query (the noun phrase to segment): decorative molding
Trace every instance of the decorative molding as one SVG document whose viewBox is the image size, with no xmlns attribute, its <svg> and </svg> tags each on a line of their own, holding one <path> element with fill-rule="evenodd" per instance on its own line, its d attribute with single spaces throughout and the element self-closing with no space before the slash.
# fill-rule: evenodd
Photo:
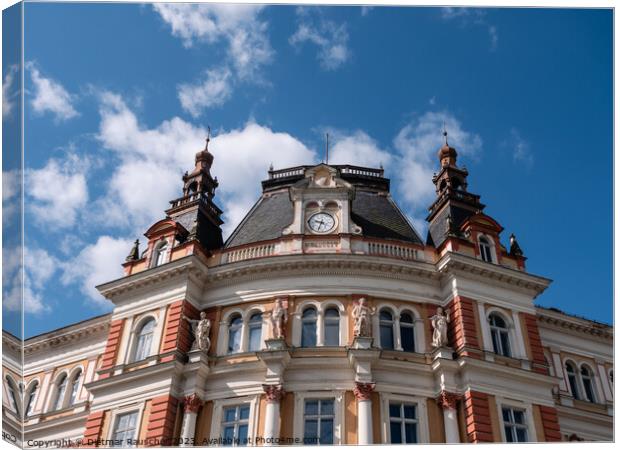
<svg viewBox="0 0 620 450">
<path fill-rule="evenodd" d="M 267 401 L 269 403 L 279 403 L 284 395 L 285 393 L 284 389 L 283 389 L 282 385 L 271 385 L 263 384 L 263 389 L 266 395 Z"/>
<path fill-rule="evenodd" d="M 355 386 L 353 391 L 355 396 L 358 401 L 370 400 L 373 392 L 375 388 L 375 383 L 371 383 L 355 382 Z"/>
<path fill-rule="evenodd" d="M 184 413 L 197 413 L 204 402 L 195 393 L 184 397 Z"/>
</svg>

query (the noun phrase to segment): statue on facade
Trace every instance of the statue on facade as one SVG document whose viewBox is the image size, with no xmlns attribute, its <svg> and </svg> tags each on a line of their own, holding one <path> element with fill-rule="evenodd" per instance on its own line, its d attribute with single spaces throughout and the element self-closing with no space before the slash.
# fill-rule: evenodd
<svg viewBox="0 0 620 450">
<path fill-rule="evenodd" d="M 273 338 L 276 339 L 283 339 L 284 337 L 285 323 L 286 325 L 288 317 L 287 310 L 287 302 L 282 300 L 282 298 L 275 298 L 275 305 L 271 313 L 270 320 L 271 321 Z"/>
<path fill-rule="evenodd" d="M 200 314 L 200 320 L 191 319 L 183 314 L 183 319 L 187 321 L 191 325 L 192 331 L 194 335 L 194 345 L 200 350 L 206 353 L 209 349 L 211 344 L 209 336 L 211 327 L 211 321 L 206 316 L 206 314 L 203 310 Z"/>
<path fill-rule="evenodd" d="M 437 348 L 446 347 L 448 343 L 448 339 L 447 335 L 448 325 L 450 321 L 449 316 L 449 312 L 444 313 L 443 307 L 438 307 L 435 315 L 431 317 L 431 322 L 433 329 L 432 347 Z"/>
<path fill-rule="evenodd" d="M 371 337 L 371 316 L 375 313 L 375 309 L 368 306 L 366 298 L 360 298 L 354 307 L 352 313 L 354 320 L 354 337 Z"/>
</svg>

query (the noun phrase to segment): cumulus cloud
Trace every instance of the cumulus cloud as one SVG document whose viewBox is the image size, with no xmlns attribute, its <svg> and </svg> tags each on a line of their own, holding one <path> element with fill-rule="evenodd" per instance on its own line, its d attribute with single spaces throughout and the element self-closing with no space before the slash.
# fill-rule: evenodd
<svg viewBox="0 0 620 450">
<path fill-rule="evenodd" d="M 26 171 L 26 183 L 28 187 L 27 194 L 31 199 L 26 205 L 28 212 L 32 214 L 35 220 L 40 223 L 50 224 L 55 227 L 64 228 L 74 225 L 79 212 L 86 204 L 88 200 L 88 190 L 85 176 L 85 172 L 88 166 L 88 162 L 74 154 L 69 154 L 64 160 L 50 159 L 42 169 L 30 169 Z"/>
<path fill-rule="evenodd" d="M 349 60 L 351 56 L 351 52 L 348 46 L 349 37 L 346 24 L 338 24 L 333 21 L 311 15 L 307 9 L 302 8 L 298 8 L 298 13 L 299 20 L 298 27 L 294 34 L 289 38 L 289 43 L 296 48 L 307 42 L 316 45 L 318 48 L 317 58 L 322 68 L 326 70 L 336 70 Z"/>
<path fill-rule="evenodd" d="M 20 196 L 21 192 L 21 171 L 18 169 L 7 170 L 2 172 L 2 218 L 3 226 L 8 226 L 14 219 L 19 210 L 21 202 Z"/>
<path fill-rule="evenodd" d="M 509 148 L 512 152 L 513 160 L 518 163 L 522 163 L 529 167 L 533 164 L 534 158 L 531 152 L 530 145 L 521 135 L 519 131 L 515 128 L 510 129 L 510 135 L 508 139 L 503 142 L 503 146 Z"/>
<path fill-rule="evenodd" d="M 18 65 L 9 65 L 6 73 L 3 79 L 2 86 L 2 118 L 6 120 L 10 117 L 12 112 L 15 105 L 13 99 L 18 95 L 18 91 L 14 89 L 13 85 L 19 72 L 18 71 Z"/>
<path fill-rule="evenodd" d="M 329 162 L 333 164 L 348 164 L 369 167 L 378 167 L 382 165 L 386 167 L 390 166 L 392 160 L 392 156 L 388 150 L 381 149 L 376 141 L 363 131 L 357 130 L 350 134 L 346 134 L 337 130 L 330 130 L 330 140 L 333 140 L 333 144 L 330 149 L 330 155 Z"/>
<path fill-rule="evenodd" d="M 204 80 L 193 84 L 185 83 L 178 86 L 178 97 L 184 110 L 188 112 L 194 117 L 198 117 L 205 108 L 210 108 L 220 106 L 228 100 L 232 93 L 232 86 L 231 71 L 227 68 L 220 68 L 206 71 Z"/>
<path fill-rule="evenodd" d="M 30 61 L 26 66 L 30 73 L 34 89 L 33 96 L 30 103 L 35 113 L 42 115 L 47 112 L 53 114 L 56 121 L 65 121 L 77 116 L 78 112 L 74 109 L 73 104 L 75 100 L 75 96 L 71 95 L 67 91 L 61 84 L 54 80 L 43 76 L 37 66 Z"/>
<path fill-rule="evenodd" d="M 267 34 L 267 23 L 260 20 L 259 16 L 264 6 L 260 5 L 240 4 L 236 5 L 226 4 L 204 4 L 158 3 L 153 5 L 154 9 L 170 27 L 174 36 L 181 38 L 185 47 L 191 47 L 199 42 L 216 43 L 224 40 L 228 45 L 227 56 L 240 78 L 246 78 L 254 76 L 261 66 L 271 61 L 273 53 Z"/>
<path fill-rule="evenodd" d="M 94 286 L 120 278 L 123 274 L 121 264 L 131 248 L 132 243 L 131 239 L 116 238 L 105 235 L 98 238 L 96 243 L 84 247 L 74 259 L 62 263 L 63 274 L 62 272 L 61 282 L 66 285 L 73 283 L 79 284 L 81 290 L 97 307 L 110 307 L 109 301 L 100 295 Z"/>
<path fill-rule="evenodd" d="M 58 261 L 43 249 L 26 248 L 22 256 L 21 247 L 3 248 L 3 307 L 8 311 L 19 311 L 23 309 L 26 314 L 40 314 L 51 310 L 50 306 L 45 304 L 42 292 L 46 284 L 57 270 Z"/>
<path fill-rule="evenodd" d="M 486 11 L 479 8 L 453 7 L 443 7 L 441 10 L 441 18 L 447 21 L 454 21 L 458 23 L 463 27 L 473 25 L 487 28 L 490 44 L 490 51 L 494 51 L 497 49 L 499 36 L 497 26 L 488 23 Z"/>
</svg>

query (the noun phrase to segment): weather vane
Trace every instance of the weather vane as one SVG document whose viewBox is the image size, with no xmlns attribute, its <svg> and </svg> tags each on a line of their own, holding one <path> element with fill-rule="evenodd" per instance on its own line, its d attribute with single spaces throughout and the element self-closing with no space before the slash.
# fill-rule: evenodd
<svg viewBox="0 0 620 450">
<path fill-rule="evenodd" d="M 443 122 L 443 135 L 445 139 L 445 144 L 447 147 L 448 143 L 448 132 L 447 134 L 445 119 Z"/>
<path fill-rule="evenodd" d="M 208 134 L 206 140 L 206 148 L 208 151 L 208 146 L 210 141 L 210 137 L 211 131 L 210 126 L 208 126 Z"/>
</svg>

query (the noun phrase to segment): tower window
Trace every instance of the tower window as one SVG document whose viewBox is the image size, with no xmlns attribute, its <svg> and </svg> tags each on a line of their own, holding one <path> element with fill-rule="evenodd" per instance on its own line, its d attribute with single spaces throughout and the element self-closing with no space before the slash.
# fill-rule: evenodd
<svg viewBox="0 0 620 450">
<path fill-rule="evenodd" d="M 149 319 L 143 323 L 138 332 L 136 336 L 136 341 L 134 355 L 132 359 L 133 363 L 147 358 L 151 355 L 151 351 L 153 335 L 155 326 L 155 319 Z"/>
<path fill-rule="evenodd" d="M 229 320 L 228 335 L 228 353 L 235 353 L 241 351 L 241 334 L 243 325 L 243 321 L 241 315 L 235 315 Z"/>
<path fill-rule="evenodd" d="M 401 345 L 404 351 L 409 352 L 415 352 L 414 331 L 414 320 L 412 315 L 407 312 L 403 312 L 400 317 L 400 331 Z"/>
<path fill-rule="evenodd" d="M 493 313 L 489 317 L 489 321 L 494 351 L 497 354 L 508 357 L 511 357 L 511 353 L 508 327 L 504 319 L 498 314 Z"/>
<path fill-rule="evenodd" d="M 261 346 L 262 330 L 262 313 L 259 312 L 252 315 L 249 320 L 248 324 L 249 332 L 249 351 L 256 351 L 260 350 Z"/>
<path fill-rule="evenodd" d="M 325 329 L 324 337 L 326 346 L 338 346 L 340 343 L 339 335 L 340 327 L 340 318 L 338 309 L 334 308 L 330 308 L 325 311 L 324 316 L 324 331 Z"/>
<path fill-rule="evenodd" d="M 380 348 L 394 350 L 394 321 L 392 313 L 386 309 L 382 309 L 379 316 L 380 336 Z"/>
<path fill-rule="evenodd" d="M 587 366 L 583 365 L 580 370 L 582 382 L 584 389 L 585 398 L 590 402 L 595 403 L 596 401 L 596 397 L 594 391 L 594 378 L 592 370 Z"/>
<path fill-rule="evenodd" d="M 161 265 L 165 263 L 165 261 L 168 245 L 167 241 L 163 240 L 157 244 L 154 250 L 152 258 L 152 267 L 156 267 Z"/>
<path fill-rule="evenodd" d="M 315 347 L 317 343 L 317 312 L 315 308 L 311 307 L 304 310 L 302 314 L 302 326 L 301 347 Z"/>
<path fill-rule="evenodd" d="M 482 235 L 479 239 L 479 248 L 481 257 L 484 261 L 493 263 L 492 252 L 492 247 L 490 242 L 488 238 Z"/>
</svg>

